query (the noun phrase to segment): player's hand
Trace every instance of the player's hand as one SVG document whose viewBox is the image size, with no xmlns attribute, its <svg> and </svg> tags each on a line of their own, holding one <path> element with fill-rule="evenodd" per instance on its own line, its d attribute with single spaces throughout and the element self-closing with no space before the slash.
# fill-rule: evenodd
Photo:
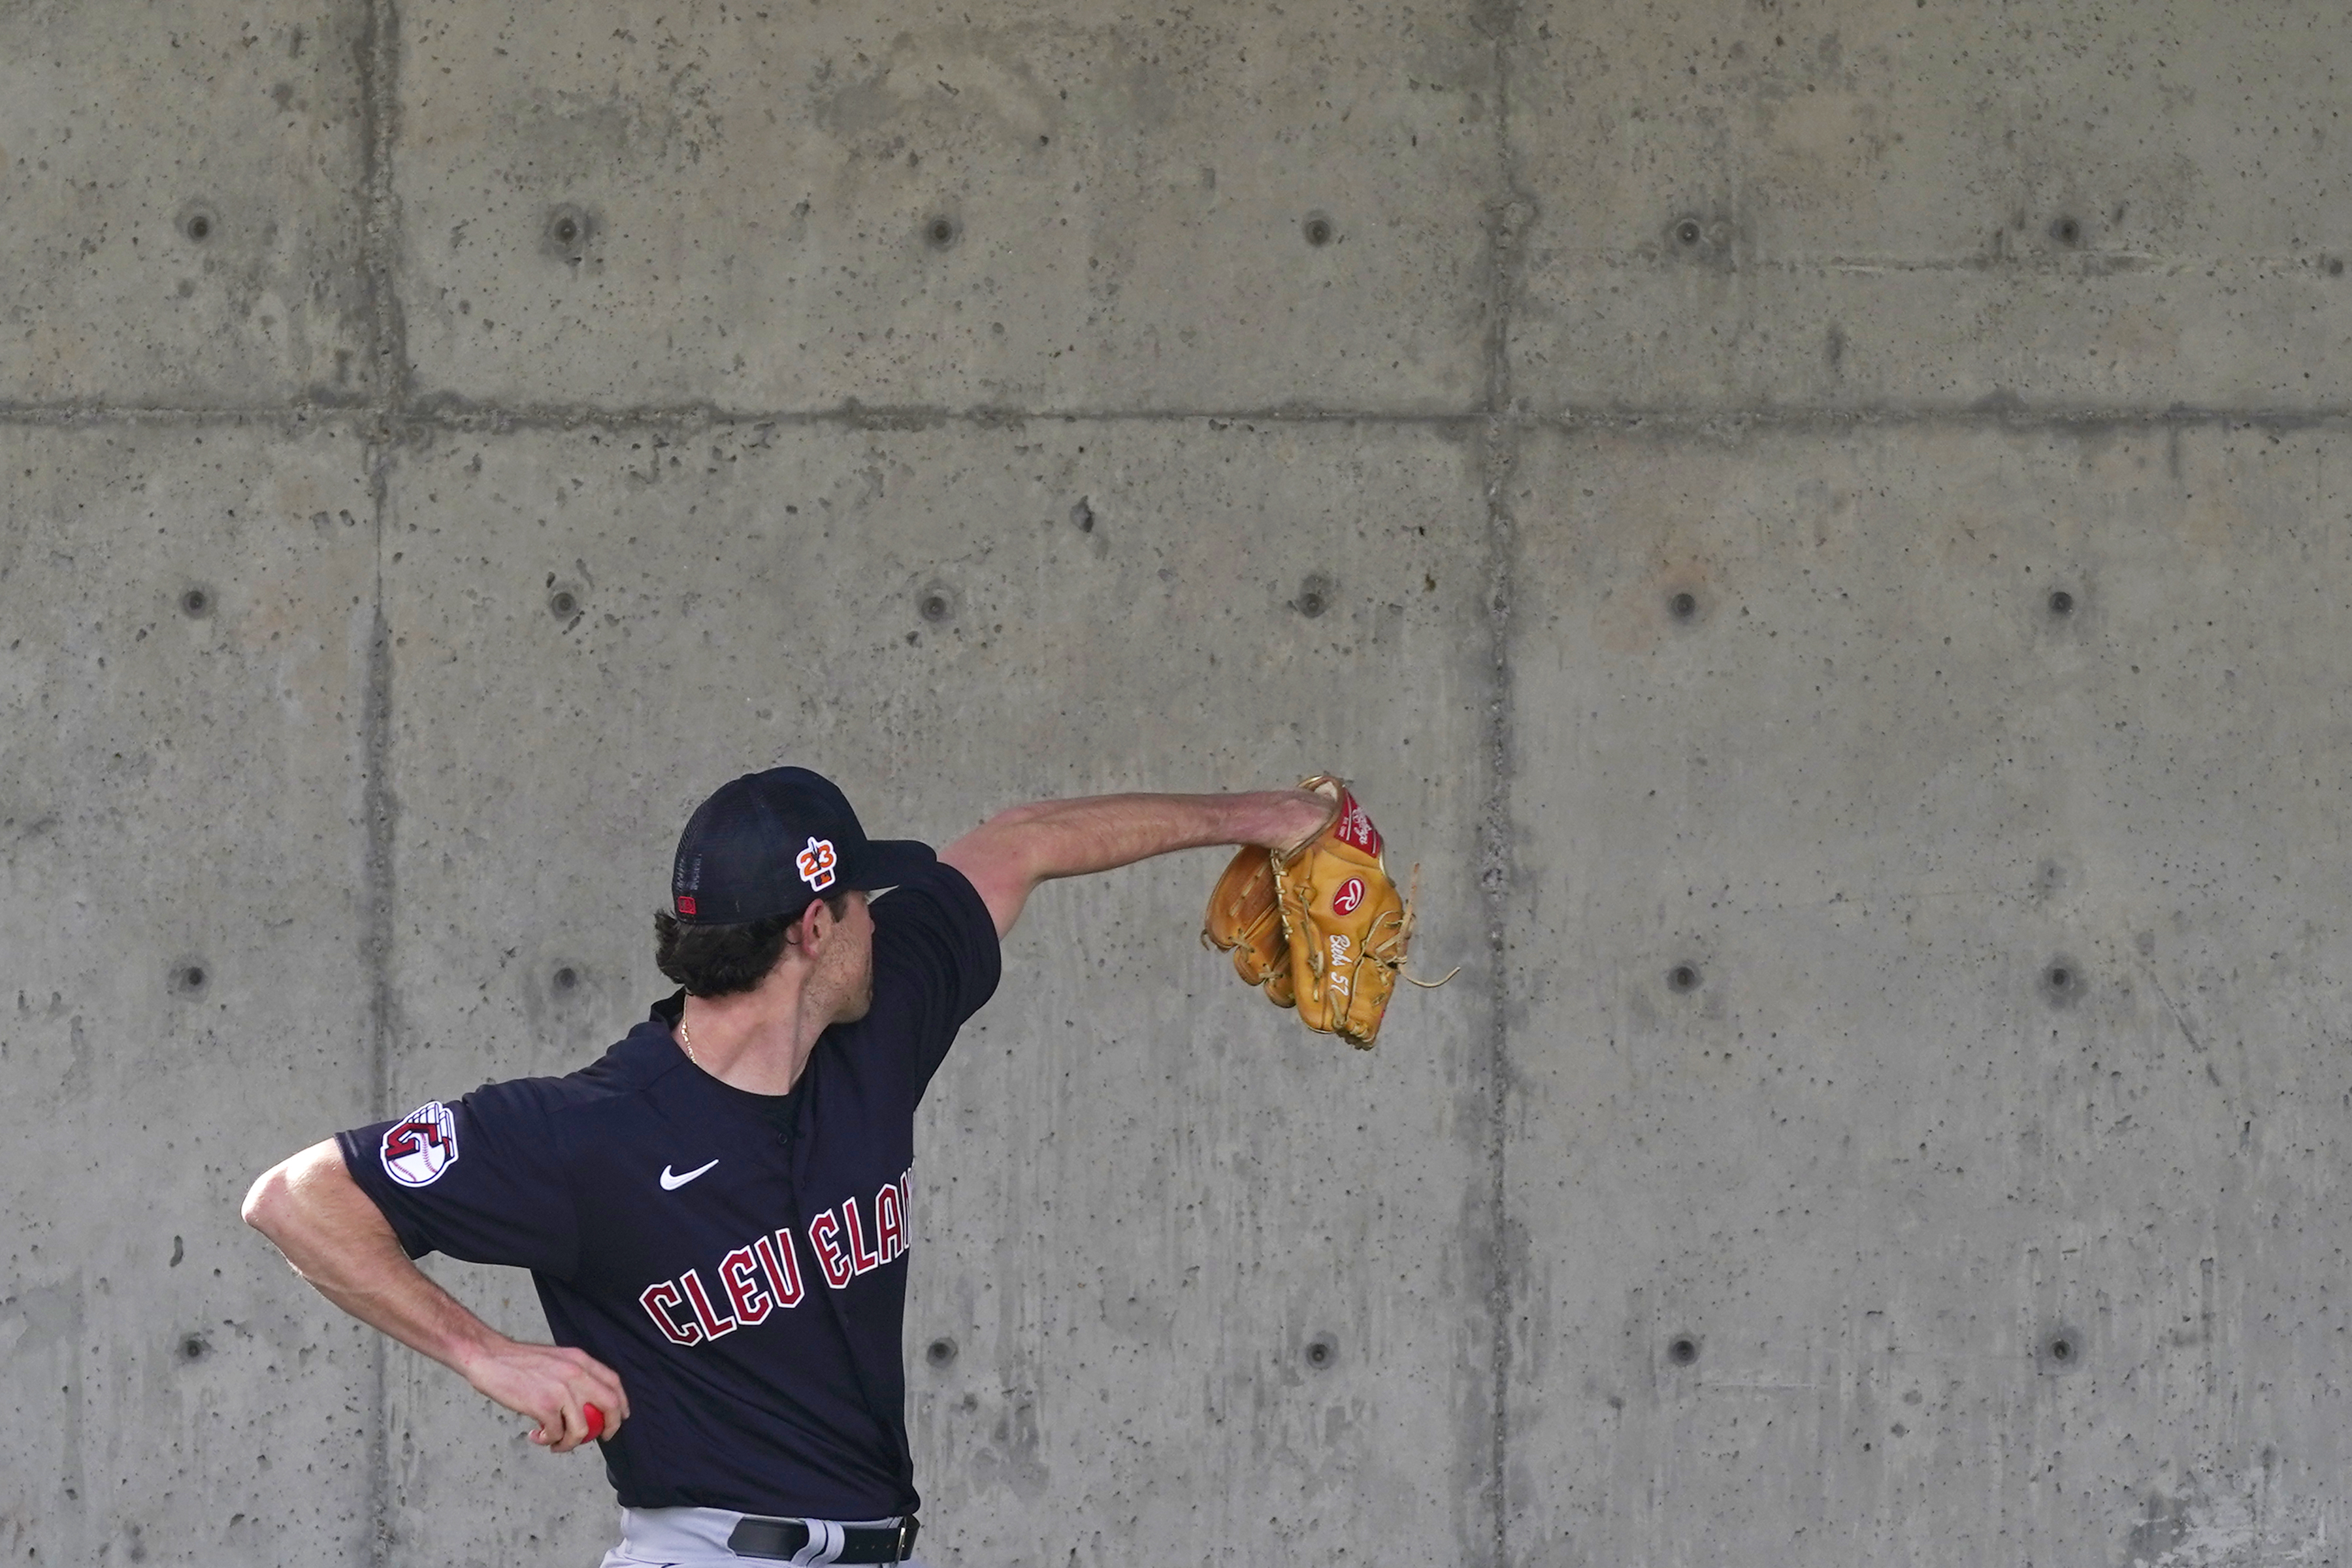
<svg viewBox="0 0 2352 1568">
<path fill-rule="evenodd" d="M 500 1339 L 475 1354 L 462 1370 L 474 1388 L 497 1403 L 538 1423 L 530 1438 L 556 1453 L 567 1453 L 593 1437 L 611 1438 L 629 1415 L 628 1400 L 615 1373 L 578 1349 Z M 603 1417 L 601 1429 L 592 1435 L 584 1410 L 593 1404 Z"/>
<path fill-rule="evenodd" d="M 1337 803 L 1324 795 L 1307 789 L 1276 792 L 1267 812 L 1265 832 L 1250 841 L 1287 856 L 1320 836 L 1333 823 L 1339 808 Z"/>
</svg>

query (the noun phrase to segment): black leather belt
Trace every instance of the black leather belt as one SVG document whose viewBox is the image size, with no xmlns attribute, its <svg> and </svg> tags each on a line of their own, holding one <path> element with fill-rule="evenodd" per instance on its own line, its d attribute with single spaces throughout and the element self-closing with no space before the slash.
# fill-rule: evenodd
<svg viewBox="0 0 2352 1568">
<path fill-rule="evenodd" d="M 814 1528 L 829 1539 L 818 1542 L 819 1549 L 801 1560 L 811 1563 L 888 1564 L 903 1563 L 911 1555 L 919 1529 L 919 1519 L 909 1514 L 893 1526 L 847 1526 L 819 1521 Z M 801 1556 L 813 1540 L 812 1524 L 804 1520 L 744 1516 L 733 1530 L 727 1544 L 737 1556 L 789 1562 Z"/>
</svg>

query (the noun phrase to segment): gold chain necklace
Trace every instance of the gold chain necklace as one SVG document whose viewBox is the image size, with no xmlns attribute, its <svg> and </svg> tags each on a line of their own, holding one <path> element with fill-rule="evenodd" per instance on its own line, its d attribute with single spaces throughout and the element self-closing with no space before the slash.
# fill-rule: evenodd
<svg viewBox="0 0 2352 1568">
<path fill-rule="evenodd" d="M 693 1064 L 699 1068 L 699 1061 L 693 1048 L 686 1022 L 682 1011 L 677 1028 L 679 1040 Z"/>
</svg>

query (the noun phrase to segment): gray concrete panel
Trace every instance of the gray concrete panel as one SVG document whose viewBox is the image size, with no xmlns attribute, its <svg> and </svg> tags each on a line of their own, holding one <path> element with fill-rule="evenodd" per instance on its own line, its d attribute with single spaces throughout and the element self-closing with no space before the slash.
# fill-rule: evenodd
<svg viewBox="0 0 2352 1568">
<path fill-rule="evenodd" d="M 395 695 L 397 1098 L 403 1104 L 590 1060 L 667 988 L 650 965 L 651 931 L 677 831 L 695 801 L 735 773 L 790 758 L 839 777 L 871 830 L 948 840 L 1000 806 L 1038 796 L 1135 788 L 1257 787 L 1328 767 L 1353 773 L 1400 856 L 1426 857 L 1424 946 L 1432 964 L 1483 961 L 1486 926 L 1474 877 L 1491 671 L 1477 444 L 1386 426 L 1054 422 L 899 432 L 761 426 L 664 435 L 631 426 L 440 439 L 398 460 L 384 544 Z M 1218 857 L 1207 853 L 1041 891 L 1008 945 L 1006 980 L 931 1090 L 918 1139 L 909 1415 L 939 1563 L 1264 1562 L 1287 1546 L 1317 1557 L 1458 1562 L 1490 1552 L 1490 1407 L 1487 1000 L 1475 979 L 1398 1002 L 1376 1055 L 1307 1036 L 1193 940 Z M 610 1540 L 609 1494 L 589 1461 L 530 1453 L 514 1421 L 404 1352 L 394 1358 L 394 1537 L 406 1562 L 582 1560 Z M 543 1332 L 518 1275 L 442 1267 L 441 1277 L 510 1329 Z"/>
<path fill-rule="evenodd" d="M 1517 834 L 1507 1198 L 1517 1258 L 1510 1342 L 1510 1560 L 1539 1563 L 2334 1563 L 2347 1427 L 2339 1173 L 2344 1166 L 2345 805 L 2352 578 L 2343 436 L 2212 428 L 2094 436 L 1920 426 L 1838 433 L 1574 435 L 1531 439 L 1518 476 L 1512 806 Z"/>
<path fill-rule="evenodd" d="M 0 403 L 262 408 L 297 400 L 351 401 L 371 391 L 369 290 L 361 261 L 366 144 L 358 64 L 366 7 L 200 1 L 162 8 L 36 2 L 0 8 Z"/>
<path fill-rule="evenodd" d="M 593 1562 L 612 1524 L 593 1456 L 551 1460 L 453 1376 L 343 1321 L 235 1222 L 250 1175 L 328 1130 L 597 1053 L 658 994 L 647 927 L 679 820 L 716 781 L 786 754 L 837 773 L 875 826 L 944 837 L 1021 797 L 1354 773 L 1402 855 L 1429 858 L 1427 965 L 1472 964 L 1452 990 L 1403 997 L 1375 1057 L 1310 1041 L 1190 942 L 1213 855 L 1045 890 L 1010 945 L 1010 979 L 935 1087 L 921 1134 L 909 1411 L 940 1562 L 1063 1565 L 1301 1560 L 1562 1564 L 2334 1564 L 2344 1510 L 2344 862 L 2347 347 L 2345 17 L 2321 5 L 1635 4 L 1193 5 L 493 7 L 353 0 L 325 12 L 0 4 L 0 1557 L 30 1563 Z M 521 1276 L 433 1266 L 499 1325 L 542 1331 Z M 302 416 L 363 404 L 369 451 Z"/>
<path fill-rule="evenodd" d="M 373 1056 L 363 954 L 365 835 L 359 821 L 374 556 L 362 448 L 350 436 L 311 430 L 119 428 L 0 431 L 0 876 L 10 891 L 0 904 L 0 1184 L 9 1194 L 0 1291 L 0 1546 L 17 1563 L 344 1563 L 366 1560 L 375 1364 L 373 1337 L 300 1285 L 236 1215 L 254 1172 L 370 1103 Z"/>
<path fill-rule="evenodd" d="M 877 4 L 642 10 L 600 0 L 551 11 L 436 3 L 404 6 L 403 132 L 394 169 L 405 224 L 401 289 L 418 391 L 439 401 L 630 408 L 692 402 L 738 411 L 898 405 L 1052 410 L 1248 409 L 1297 405 L 1378 411 L 1465 411 L 1483 395 L 1490 287 L 1483 211 L 1497 175 L 1493 48 L 1465 15 L 1402 4 L 1219 5 L 1123 16 L 1070 0 L 1018 0 L 982 10 Z"/>
<path fill-rule="evenodd" d="M 1511 337 L 1516 400 L 1527 409 L 1958 408 L 2016 401 L 2038 409 L 2342 408 L 2351 402 L 2352 214 L 2337 139 L 2352 94 L 2337 62 L 2345 19 L 2335 5 L 1874 5 L 1840 2 L 1794 10 L 1741 0 L 1699 0 L 1666 15 L 1647 5 L 1580 5 L 1537 0 L 1522 11 L 1508 92 L 1514 180 L 1534 215 L 1525 226 Z"/>
</svg>

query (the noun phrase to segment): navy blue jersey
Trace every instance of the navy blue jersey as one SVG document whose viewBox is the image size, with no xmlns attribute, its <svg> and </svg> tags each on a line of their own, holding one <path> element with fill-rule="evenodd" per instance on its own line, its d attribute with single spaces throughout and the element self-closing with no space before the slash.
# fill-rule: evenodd
<svg viewBox="0 0 2352 1568">
<path fill-rule="evenodd" d="M 914 1110 L 960 1027 L 992 995 L 1001 971 L 997 937 L 984 903 L 959 871 L 940 863 L 874 902 L 874 999 L 866 1017 L 824 1033 L 786 1104 L 733 1089 L 693 1066 L 671 1037 L 683 998 L 672 996 L 596 1063 L 566 1077 L 491 1083 L 454 1102 L 339 1135 L 345 1163 L 410 1252 L 530 1268 L 556 1344 L 578 1347 L 615 1371 L 630 1398 L 630 1419 L 602 1449 L 623 1506 L 704 1506 L 771 1515 L 858 1520 L 909 1513 L 919 1506 L 905 1430 L 902 1351 Z"/>
</svg>

